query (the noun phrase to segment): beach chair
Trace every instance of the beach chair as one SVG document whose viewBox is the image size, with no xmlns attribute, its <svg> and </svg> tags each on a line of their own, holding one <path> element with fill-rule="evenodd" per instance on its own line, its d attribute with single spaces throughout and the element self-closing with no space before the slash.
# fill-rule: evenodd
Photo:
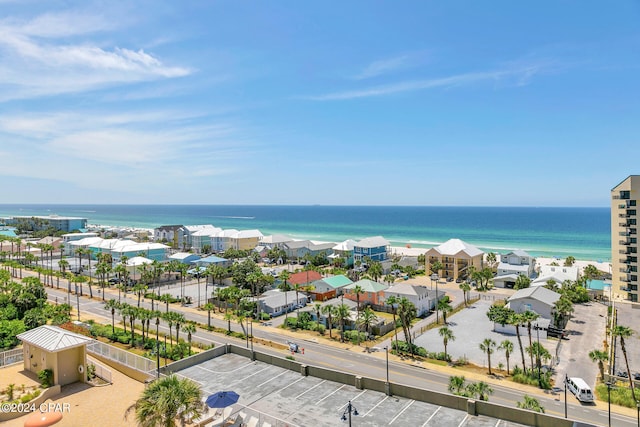
<svg viewBox="0 0 640 427">
<path fill-rule="evenodd" d="M 259 420 L 259 419 L 253 416 L 252 416 L 246 424 L 246 427 L 257 427 Z"/>
</svg>

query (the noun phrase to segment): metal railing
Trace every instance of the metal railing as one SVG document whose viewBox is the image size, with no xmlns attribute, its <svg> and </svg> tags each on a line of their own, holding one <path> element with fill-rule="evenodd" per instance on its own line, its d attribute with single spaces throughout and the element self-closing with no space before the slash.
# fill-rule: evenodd
<svg viewBox="0 0 640 427">
<path fill-rule="evenodd" d="M 100 378 L 105 381 L 111 384 L 112 382 L 112 371 L 103 365 L 93 360 L 92 360 L 88 362 L 88 365 L 92 365 L 96 368 L 95 369 L 94 373 L 96 377 Z"/>
<path fill-rule="evenodd" d="M 20 349 L 14 349 L 5 351 L 0 353 L 0 366 L 5 366 L 13 364 L 23 362 L 23 351 L 20 347 Z"/>
<path fill-rule="evenodd" d="M 90 354 L 94 354 L 105 358 L 110 359 L 142 372 L 147 373 L 156 369 L 156 362 L 110 345 L 97 341 L 87 345 L 87 352 Z"/>
</svg>

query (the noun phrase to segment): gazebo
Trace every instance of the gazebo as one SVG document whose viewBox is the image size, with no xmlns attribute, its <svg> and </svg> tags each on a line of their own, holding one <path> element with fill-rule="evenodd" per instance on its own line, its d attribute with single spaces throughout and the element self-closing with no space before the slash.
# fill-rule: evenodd
<svg viewBox="0 0 640 427">
<path fill-rule="evenodd" d="M 23 342 L 24 369 L 36 374 L 45 369 L 51 369 L 53 373 L 53 385 L 64 385 L 79 381 L 86 382 L 87 378 L 86 373 L 87 360 L 86 355 L 86 345 L 94 339 L 54 326 L 44 325 L 16 336 Z"/>
</svg>

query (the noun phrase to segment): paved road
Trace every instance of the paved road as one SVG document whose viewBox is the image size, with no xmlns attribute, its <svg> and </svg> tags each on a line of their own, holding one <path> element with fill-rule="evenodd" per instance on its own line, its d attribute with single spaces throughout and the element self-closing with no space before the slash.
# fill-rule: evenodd
<svg viewBox="0 0 640 427">
<path fill-rule="evenodd" d="M 303 345 L 306 349 L 306 353 L 295 357 L 320 366 L 334 368 L 338 365 L 342 371 L 384 379 L 386 374 L 384 355 L 363 353 L 361 347 L 341 348 L 306 341 Z M 446 393 L 450 375 L 426 368 L 418 363 L 409 364 L 391 361 L 389 365 L 390 381 Z M 596 424 L 605 424 L 607 413 L 599 410 L 595 407 L 578 404 L 574 397 L 569 394 L 568 405 L 568 413 L 571 418 Z M 491 401 L 509 406 L 515 406 L 516 402 L 522 400 L 522 392 L 495 384 Z M 104 308 L 101 300 L 85 298 L 80 298 L 81 313 L 88 312 L 103 319 L 108 324 L 111 320 L 110 315 Z M 256 326 L 253 331 L 255 337 L 276 342 L 286 342 L 289 338 L 280 331 L 272 327 Z M 215 343 L 219 345 L 228 342 L 244 343 L 242 340 L 198 330 L 193 339 L 208 344 Z M 564 416 L 564 403 L 561 396 L 538 397 L 547 413 Z M 67 297 L 66 286 L 61 280 L 61 289 L 46 288 L 52 300 L 62 301 Z M 636 425 L 636 419 L 615 414 L 611 414 L 617 425 L 628 426 Z M 200 314 L 182 310 L 187 319 L 207 324 L 206 313 Z M 284 355 L 283 351 L 260 345 L 260 351 L 271 354 Z M 212 318 L 212 325 L 226 329 L 227 321 Z M 132 304 L 137 304 L 137 298 L 129 294 L 126 301 Z M 232 330 L 238 331 L 242 328 L 232 321 Z M 160 326 L 164 332 L 168 332 L 168 328 L 164 324 Z M 172 310 L 180 311 L 181 307 L 173 305 Z M 151 308 L 150 302 L 143 302 L 143 306 Z M 72 296 L 72 302 L 75 308 L 75 296 Z M 109 294 L 117 298 L 117 292 Z"/>
</svg>

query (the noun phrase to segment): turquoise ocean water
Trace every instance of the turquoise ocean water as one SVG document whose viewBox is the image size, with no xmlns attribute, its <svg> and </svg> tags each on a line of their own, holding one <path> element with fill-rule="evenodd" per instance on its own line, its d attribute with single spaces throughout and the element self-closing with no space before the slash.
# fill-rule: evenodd
<svg viewBox="0 0 640 427">
<path fill-rule="evenodd" d="M 293 237 L 338 242 L 349 238 L 356 239 L 381 234 L 395 246 L 431 247 L 452 238 L 459 238 L 485 250 L 503 253 L 515 249 L 523 249 L 535 256 L 562 257 L 571 255 L 578 259 L 607 261 L 611 259 L 610 238 L 610 208 L 537 208 L 505 207 L 403 207 L 381 206 L 302 206 L 160 205 L 0 205 L 0 216 L 23 215 L 58 215 L 87 217 L 90 224 L 96 224 L 153 228 L 161 225 L 178 224 L 188 225 L 211 224 L 222 228 L 259 229 L 265 234 L 282 233 Z"/>
</svg>

